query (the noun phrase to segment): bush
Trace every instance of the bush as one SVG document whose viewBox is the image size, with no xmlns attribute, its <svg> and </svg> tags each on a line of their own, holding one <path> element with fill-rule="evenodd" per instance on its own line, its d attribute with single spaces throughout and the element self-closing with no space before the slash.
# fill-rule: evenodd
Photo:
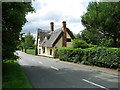
<svg viewBox="0 0 120 90">
<path fill-rule="evenodd" d="M 101 46 L 111 47 L 114 46 L 113 41 L 113 39 L 109 39 L 108 37 L 108 39 L 104 38 L 100 41 L 102 42 L 98 44 Z"/>
<path fill-rule="evenodd" d="M 28 54 L 35 55 L 35 49 L 27 49 L 26 52 Z"/>
<path fill-rule="evenodd" d="M 93 65 L 100 66 L 100 67 L 115 68 L 120 68 L 119 61 L 120 63 L 120 49 L 116 48 L 112 48 L 102 47 L 98 47 L 94 48 L 89 48 L 84 50 L 84 54 L 83 58 L 84 60 L 84 64 Z"/>
<path fill-rule="evenodd" d="M 93 47 L 97 47 L 97 45 L 89 44 L 88 43 L 89 48 Z"/>
<path fill-rule="evenodd" d="M 63 48 L 59 48 L 58 51 L 58 55 L 60 60 L 72 62 L 81 62 L 82 61 L 83 53 L 83 49 L 79 48 L 76 49 L 68 47 L 61 47 Z"/>
<path fill-rule="evenodd" d="M 58 58 L 58 49 L 56 49 L 53 54 L 53 56 L 54 58 Z"/>
<path fill-rule="evenodd" d="M 77 39 L 76 39 L 72 41 L 72 44 L 73 48 L 80 48 L 84 49 L 89 47 L 87 43 L 83 40 Z"/>
<path fill-rule="evenodd" d="M 82 64 L 93 65 L 99 66 L 101 67 L 114 68 L 120 70 L 120 63 L 119 65 L 120 59 L 120 48 L 116 48 L 100 47 L 96 47 L 95 45 L 95 47 L 83 49 L 79 48 L 75 48 L 77 49 L 73 48 L 63 47 L 58 49 L 58 51 L 59 59 L 64 61 L 75 62 L 75 63 L 77 62 L 81 62 Z"/>
</svg>

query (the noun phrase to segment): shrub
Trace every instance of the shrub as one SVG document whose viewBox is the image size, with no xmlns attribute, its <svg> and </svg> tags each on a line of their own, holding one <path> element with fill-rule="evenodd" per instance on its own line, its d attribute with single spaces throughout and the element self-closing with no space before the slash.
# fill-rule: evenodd
<svg viewBox="0 0 120 90">
<path fill-rule="evenodd" d="M 89 48 L 93 47 L 97 47 L 97 45 L 89 44 L 88 45 Z"/>
<path fill-rule="evenodd" d="M 119 61 L 120 63 L 120 49 L 116 48 L 112 48 L 102 47 L 97 47 L 93 48 L 89 48 L 84 50 L 84 54 L 83 58 L 84 60 L 84 64 L 93 65 L 94 65 L 102 67 L 116 68 L 120 68 Z"/>
<path fill-rule="evenodd" d="M 53 56 L 54 58 L 58 58 L 58 49 L 54 50 Z"/>
<path fill-rule="evenodd" d="M 102 42 L 98 45 L 102 46 L 111 47 L 113 46 L 113 39 L 109 39 L 108 37 L 108 39 L 104 38 L 100 41 Z"/>
<path fill-rule="evenodd" d="M 77 49 L 73 48 L 63 47 L 58 49 L 58 51 L 59 59 L 64 61 L 75 62 L 75 63 L 77 62 L 81 62 L 82 64 L 93 65 L 99 66 L 101 67 L 114 68 L 120 70 L 120 48 L 100 47 L 96 47 L 95 45 L 95 47 L 83 49 L 79 48 L 75 48 Z"/>
<path fill-rule="evenodd" d="M 76 39 L 72 41 L 72 44 L 73 48 L 80 48 L 84 49 L 89 47 L 87 43 L 83 40 L 77 39 Z"/>
<path fill-rule="evenodd" d="M 26 52 L 28 54 L 35 55 L 35 49 L 27 49 Z"/>
<path fill-rule="evenodd" d="M 74 62 L 81 62 L 82 61 L 83 53 L 83 49 L 79 48 L 76 49 L 72 48 L 67 48 L 69 47 L 65 48 L 67 47 L 61 47 L 63 48 L 59 48 L 58 51 L 58 55 L 60 60 Z"/>
</svg>

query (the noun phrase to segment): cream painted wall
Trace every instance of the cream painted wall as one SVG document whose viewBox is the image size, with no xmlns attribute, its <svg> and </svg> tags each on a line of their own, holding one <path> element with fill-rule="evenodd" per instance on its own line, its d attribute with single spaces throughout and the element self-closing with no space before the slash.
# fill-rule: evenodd
<svg viewBox="0 0 120 90">
<path fill-rule="evenodd" d="M 47 49 L 47 47 L 45 47 L 45 54 L 48 54 Z"/>
<path fill-rule="evenodd" d="M 67 42 L 67 47 L 71 47 L 72 42 L 71 42 Z M 67 38 L 70 38 L 71 40 L 72 41 L 72 39 L 68 33 L 67 34 Z"/>
<path fill-rule="evenodd" d="M 53 51 L 54 53 L 53 48 L 47 47 L 47 55 L 50 55 L 50 49 L 52 49 L 52 54 L 53 56 Z"/>
</svg>

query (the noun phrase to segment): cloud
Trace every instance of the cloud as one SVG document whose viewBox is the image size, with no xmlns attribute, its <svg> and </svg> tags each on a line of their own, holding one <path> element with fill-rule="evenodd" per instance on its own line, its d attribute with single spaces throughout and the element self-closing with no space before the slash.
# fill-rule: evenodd
<svg viewBox="0 0 120 90">
<path fill-rule="evenodd" d="M 54 22 L 55 26 L 55 29 L 62 27 L 62 21 L 66 21 L 67 22 L 67 26 L 72 32 L 77 34 L 78 33 L 82 30 L 84 29 L 84 28 L 81 23 L 81 16 L 87 11 L 86 7 L 87 7 L 89 1 L 92 1 L 90 0 L 36 0 L 31 3 L 33 3 L 33 7 L 35 7 L 36 11 L 36 13 L 29 13 L 26 17 L 28 21 L 23 28 L 22 32 L 25 32 L 26 33 L 30 31 L 30 32 L 34 34 L 34 36 L 36 36 L 37 30 L 38 28 L 45 29 L 49 30 L 50 28 L 50 22 Z"/>
</svg>

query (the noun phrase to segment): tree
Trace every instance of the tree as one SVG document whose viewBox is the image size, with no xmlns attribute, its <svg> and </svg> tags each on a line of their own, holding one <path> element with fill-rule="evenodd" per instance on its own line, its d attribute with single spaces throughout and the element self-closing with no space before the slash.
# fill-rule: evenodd
<svg viewBox="0 0 120 90">
<path fill-rule="evenodd" d="M 14 59 L 14 53 L 17 46 L 19 42 L 18 43 L 19 39 L 19 35 L 22 29 L 22 27 L 27 21 L 25 17 L 28 12 L 33 12 L 34 10 L 34 9 L 31 5 L 31 3 L 25 2 L 14 2 L 16 3 L 10 2 L 3 2 L 2 5 L 2 59 Z"/>
<path fill-rule="evenodd" d="M 83 40 L 77 39 L 76 39 L 72 41 L 72 44 L 73 48 L 83 48 L 84 49 L 89 47 L 87 43 Z"/>
<path fill-rule="evenodd" d="M 94 31 L 97 32 L 102 33 L 100 34 L 104 35 L 104 37 L 112 38 L 113 40 L 114 45 L 112 46 L 116 47 L 117 45 L 117 41 L 118 41 L 120 40 L 120 7 L 120 2 L 98 2 L 100 3 L 94 2 L 90 2 L 87 9 L 87 13 L 86 14 L 82 16 L 82 20 L 81 20 L 83 25 L 86 27 L 87 31 L 94 32 Z M 116 40 L 118 39 L 119 39 L 119 40 Z"/>
<path fill-rule="evenodd" d="M 35 38 L 34 40 L 33 35 L 31 35 L 30 31 L 25 37 L 25 42 L 23 42 L 23 47 L 24 45 L 25 50 L 31 47 L 34 47 Z"/>
<path fill-rule="evenodd" d="M 19 43 L 17 47 L 18 50 L 22 50 L 23 53 L 23 51 L 25 39 L 24 35 L 25 37 L 25 33 L 21 33 L 19 36 Z"/>
</svg>

